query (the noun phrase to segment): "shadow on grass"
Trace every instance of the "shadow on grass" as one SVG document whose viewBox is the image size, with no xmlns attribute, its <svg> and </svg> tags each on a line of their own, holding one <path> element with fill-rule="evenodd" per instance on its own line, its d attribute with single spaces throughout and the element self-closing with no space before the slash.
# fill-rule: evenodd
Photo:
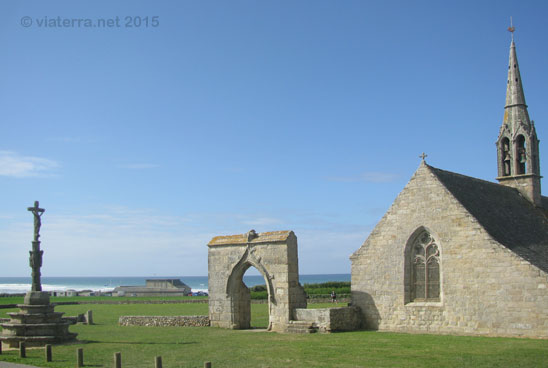
<svg viewBox="0 0 548 368">
<path fill-rule="evenodd" d="M 106 341 L 86 340 L 82 340 L 81 343 L 92 344 L 115 344 L 138 345 L 185 345 L 196 344 L 198 343 L 193 341 L 189 342 L 141 342 L 119 341 Z"/>
</svg>

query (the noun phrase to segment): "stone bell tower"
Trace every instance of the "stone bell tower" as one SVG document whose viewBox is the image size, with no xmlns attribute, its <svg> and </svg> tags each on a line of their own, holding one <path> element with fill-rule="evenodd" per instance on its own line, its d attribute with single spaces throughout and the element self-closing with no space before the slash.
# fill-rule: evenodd
<svg viewBox="0 0 548 368">
<path fill-rule="evenodd" d="M 496 143 L 497 149 L 498 175 L 497 179 L 500 184 L 516 188 L 537 207 L 542 207 L 541 200 L 541 181 L 539 155 L 539 142 L 533 121 L 530 120 L 525 100 L 513 36 L 514 26 L 508 29 L 512 34 L 509 59 L 508 74 L 505 109 L 503 120 L 498 139 Z"/>
</svg>

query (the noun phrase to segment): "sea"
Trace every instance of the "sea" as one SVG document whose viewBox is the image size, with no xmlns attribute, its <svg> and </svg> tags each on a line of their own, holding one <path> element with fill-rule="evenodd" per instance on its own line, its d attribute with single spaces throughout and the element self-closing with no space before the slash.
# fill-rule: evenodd
<svg viewBox="0 0 548 368">
<path fill-rule="evenodd" d="M 100 291 L 105 292 L 110 291 L 119 286 L 136 286 L 145 285 L 145 280 L 150 279 L 157 279 L 172 278 L 179 279 L 190 287 L 193 292 L 203 291 L 208 292 L 208 276 L 154 276 L 118 277 L 114 276 L 110 277 L 52 277 L 42 276 L 41 281 L 43 291 L 54 291 L 75 290 L 80 291 L 85 290 Z M 0 277 L 0 294 L 18 294 L 30 291 L 32 282 L 30 277 Z M 312 275 L 299 275 L 300 284 L 315 283 L 322 283 L 332 281 L 350 281 L 350 274 L 316 274 Z M 243 282 L 249 287 L 266 283 L 262 275 L 244 275 Z"/>
</svg>

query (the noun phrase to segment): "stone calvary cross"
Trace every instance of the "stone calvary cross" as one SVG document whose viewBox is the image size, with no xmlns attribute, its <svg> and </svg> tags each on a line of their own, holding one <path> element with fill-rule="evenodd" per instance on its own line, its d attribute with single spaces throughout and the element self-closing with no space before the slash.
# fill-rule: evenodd
<svg viewBox="0 0 548 368">
<path fill-rule="evenodd" d="M 34 207 L 28 207 L 28 211 L 32 212 L 34 216 L 34 241 L 38 241 L 40 228 L 41 226 L 41 217 L 42 215 L 45 211 L 45 209 L 39 208 L 39 202 L 35 200 Z"/>
<path fill-rule="evenodd" d="M 42 265 L 42 260 L 43 252 L 40 248 L 39 233 L 41 225 L 41 217 L 45 210 L 46 209 L 39 208 L 39 202 L 35 200 L 34 207 L 29 207 L 28 211 L 32 212 L 34 216 L 34 239 L 32 242 L 32 251 L 30 251 L 29 263 L 32 270 L 32 286 L 31 291 L 42 291 L 40 277 L 41 276 L 40 269 Z"/>
<path fill-rule="evenodd" d="M 62 317 L 63 313 L 54 311 L 55 304 L 50 303 L 50 296 L 48 292 L 42 291 L 40 280 L 40 271 L 43 253 L 40 249 L 39 233 L 41 224 L 41 217 L 45 210 L 39 207 L 39 202 L 35 201 L 34 206 L 27 209 L 34 215 L 34 239 L 32 243 L 32 251 L 30 251 L 30 265 L 32 269 L 32 289 L 26 293 L 22 304 L 18 304 L 19 312 L 8 313 L 11 317 L 8 323 L 1 323 L 0 343 L 10 348 L 17 348 L 58 344 L 75 341 L 78 334 L 69 332 L 69 322 Z"/>
</svg>

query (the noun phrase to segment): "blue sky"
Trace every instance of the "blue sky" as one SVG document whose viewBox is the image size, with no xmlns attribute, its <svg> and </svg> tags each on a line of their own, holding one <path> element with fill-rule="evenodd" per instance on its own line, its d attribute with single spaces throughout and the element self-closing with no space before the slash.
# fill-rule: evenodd
<svg viewBox="0 0 548 368">
<path fill-rule="evenodd" d="M 518 56 L 530 115 L 537 123 L 542 162 L 548 161 L 548 105 L 546 99 L 548 80 L 548 3 L 544 1 L 298 1 L 65 1 L 3 1 L 0 5 L 0 41 L 3 51 L 0 60 L 0 188 L 0 246 L 3 261 L 0 276 L 29 275 L 28 252 L 32 238 L 32 215 L 25 210 L 37 199 L 45 209 L 41 241 L 45 252 L 42 273 L 47 276 L 160 275 L 207 275 L 207 243 L 214 235 L 293 229 L 299 240 L 300 273 L 350 273 L 349 255 L 358 248 L 418 167 L 423 150 L 430 165 L 487 180 L 496 178 L 495 142 L 503 115 L 510 34 L 506 30 L 513 15 Z M 78 27 L 77 19 L 115 21 L 117 16 L 119 27 Z M 69 20 L 74 26 L 55 27 L 56 18 Z M 141 16 L 141 27 L 125 27 L 131 16 L 134 26 Z"/>
</svg>

